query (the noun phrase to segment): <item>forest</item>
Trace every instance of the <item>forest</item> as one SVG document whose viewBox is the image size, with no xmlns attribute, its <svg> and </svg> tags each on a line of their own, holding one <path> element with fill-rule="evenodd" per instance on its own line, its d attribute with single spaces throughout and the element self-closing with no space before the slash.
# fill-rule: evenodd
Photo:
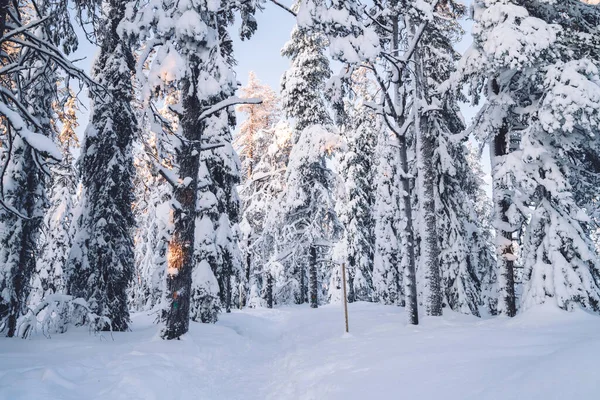
<svg viewBox="0 0 600 400">
<path fill-rule="evenodd" d="M 364 367 L 389 359 L 389 366 L 420 365 L 419 357 L 395 352 L 395 336 L 444 363 L 448 360 L 420 341 L 438 334 L 465 354 L 488 343 L 511 343 L 518 359 L 537 347 L 566 354 L 556 365 L 575 359 L 583 372 L 564 392 L 537 392 L 526 385 L 506 394 L 485 385 L 468 395 L 458 389 L 459 377 L 448 379 L 450 399 L 516 398 L 516 390 L 532 399 L 595 398 L 600 381 L 588 372 L 585 348 L 600 351 L 600 339 L 588 343 L 600 326 L 600 4 L 589 0 L 0 0 L 0 399 L 74 398 L 79 375 L 48 366 L 43 376 L 63 389 L 27 385 L 26 369 L 58 349 L 108 342 L 146 347 L 122 353 L 108 346 L 110 357 L 145 351 L 169 354 L 169 363 L 186 356 L 188 365 L 215 359 L 227 371 L 211 378 L 223 387 L 199 384 L 196 392 L 151 390 L 152 373 L 130 392 L 117 385 L 111 394 L 91 381 L 86 387 L 100 398 L 313 399 L 384 398 L 398 388 L 389 382 L 374 389 L 340 380 L 346 364 L 331 364 L 331 380 L 298 374 L 298 386 L 262 384 L 260 379 L 295 376 L 292 363 L 313 371 L 332 358 L 380 354 L 361 361 Z M 252 42 L 254 33 L 278 23 L 258 18 L 267 8 L 296 23 L 279 55 L 290 63 L 274 88 L 253 72 L 240 84 L 236 54 L 238 40 Z M 244 374 L 234 361 L 251 346 L 259 346 L 240 365 L 267 367 L 270 357 L 282 357 L 279 370 L 256 369 L 254 378 L 225 389 L 228 381 Z M 73 56 L 82 44 L 96 51 L 90 72 Z M 493 364 L 481 359 L 469 368 L 485 365 L 480 382 L 513 364 Z M 346 315 L 346 342 L 338 340 L 343 331 L 341 304 L 349 303 L 351 334 Z M 428 374 L 411 368 L 412 379 L 420 381 Z M 408 386 L 407 393 L 423 394 L 421 386 Z M 336 342 L 318 348 L 317 337 Z M 470 44 L 465 52 L 456 49 L 465 39 Z M 317 346 L 300 357 L 298 348 Z M 342 344 L 362 339 L 352 350 Z M 379 347 L 371 342 L 386 332 Z M 555 334 L 546 338 L 542 325 Z M 3 355 L 12 361 L 1 367 Z"/>
</svg>

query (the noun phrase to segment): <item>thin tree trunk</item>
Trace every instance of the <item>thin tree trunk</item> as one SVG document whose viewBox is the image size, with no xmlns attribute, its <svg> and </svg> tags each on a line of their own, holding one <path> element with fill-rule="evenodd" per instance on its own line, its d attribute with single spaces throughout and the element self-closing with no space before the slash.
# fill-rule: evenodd
<svg viewBox="0 0 600 400">
<path fill-rule="evenodd" d="M 413 221 L 411 203 L 411 179 L 408 174 L 409 170 L 408 161 L 408 146 L 405 134 L 398 137 L 399 145 L 400 160 L 402 171 L 402 178 L 403 200 L 405 223 L 404 232 L 408 265 L 404 272 L 404 281 L 406 289 L 405 293 L 406 297 L 406 307 L 410 324 L 417 325 L 419 321 L 418 314 L 417 292 L 415 266 L 414 239 Z M 393 17 L 393 26 L 392 49 L 399 49 L 399 31 L 398 16 Z M 400 82 L 394 83 L 394 102 L 397 110 L 401 108 L 402 99 Z M 400 127 L 404 125 L 404 110 L 401 109 L 396 118 L 396 126 Z"/>
<path fill-rule="evenodd" d="M 194 264 L 194 251 L 197 190 L 197 182 L 199 167 L 199 153 L 190 142 L 182 141 L 181 148 L 177 158 L 179 166 L 179 174 L 182 180 L 188 177 L 192 179 L 188 185 L 179 185 L 174 191 L 174 196 L 178 206 L 174 209 L 174 227 L 168 251 L 167 302 L 168 306 L 165 319 L 165 328 L 162 334 L 163 339 L 175 339 L 186 333 L 189 327 L 190 311 L 190 298 L 192 283 L 192 272 Z M 199 142 L 201 134 L 201 124 L 195 116 L 200 115 L 201 109 L 198 99 L 193 95 L 183 98 L 184 115 L 189 117 L 182 119 L 183 136 L 189 140 Z M 195 93 L 188 82 L 182 93 Z"/>
<path fill-rule="evenodd" d="M 232 274 L 232 270 L 231 263 L 229 255 L 228 254 L 226 258 L 227 266 L 227 270 L 225 276 L 226 281 L 225 282 L 225 286 L 226 294 L 225 299 L 226 313 L 231 313 L 231 309 L 232 289 L 231 284 Z"/>
<path fill-rule="evenodd" d="M 310 308 L 318 308 L 318 298 L 317 275 L 317 252 L 315 246 L 311 246 L 310 251 Z"/>
<path fill-rule="evenodd" d="M 426 269 L 426 278 L 429 284 L 427 296 L 425 303 L 426 313 L 431 316 L 442 316 L 442 297 L 440 267 L 440 250 L 438 240 L 435 200 L 436 175 L 433 161 L 436 144 L 435 138 L 429 128 L 427 118 L 419 108 L 415 116 L 415 131 L 417 147 L 417 189 L 420 212 L 424 220 L 422 228 L 421 250 L 420 257 L 422 267 Z M 420 62 L 419 51 L 415 51 L 416 72 L 414 89 L 419 103 L 424 105 L 423 91 L 425 90 L 423 73 Z"/>
<path fill-rule="evenodd" d="M 497 246 L 497 266 L 499 273 L 500 310 L 498 310 L 503 314 L 513 318 L 516 314 L 516 303 L 514 273 L 514 258 L 512 232 L 497 227 L 496 248 Z M 504 227 L 509 225 L 509 221 L 507 213 L 511 205 L 511 201 L 507 196 L 508 184 L 503 177 L 495 177 L 493 172 L 493 188 L 494 208 L 495 218 L 500 222 L 500 226 Z M 492 151 L 492 166 L 495 166 L 495 157 L 502 157 L 507 155 L 509 151 L 509 135 L 508 128 L 504 125 L 495 137 L 493 145 L 490 146 Z"/>
<path fill-rule="evenodd" d="M 270 272 L 267 272 L 266 281 L 266 296 L 267 308 L 273 308 L 273 280 L 272 276 Z"/>
</svg>

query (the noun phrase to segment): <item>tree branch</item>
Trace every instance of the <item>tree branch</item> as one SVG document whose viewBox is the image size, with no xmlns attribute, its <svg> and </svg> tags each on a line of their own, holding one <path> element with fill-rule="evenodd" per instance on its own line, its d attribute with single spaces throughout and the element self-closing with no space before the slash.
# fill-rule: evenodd
<svg viewBox="0 0 600 400">
<path fill-rule="evenodd" d="M 297 13 L 296 13 L 288 7 L 280 3 L 279 1 L 275 0 L 270 0 L 271 2 L 289 13 L 295 17 L 297 16 Z"/>
</svg>

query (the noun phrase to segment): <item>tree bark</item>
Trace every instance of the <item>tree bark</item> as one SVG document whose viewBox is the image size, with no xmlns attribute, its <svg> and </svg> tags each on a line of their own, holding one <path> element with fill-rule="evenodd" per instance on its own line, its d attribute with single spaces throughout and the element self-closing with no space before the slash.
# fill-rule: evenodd
<svg viewBox="0 0 600 400">
<path fill-rule="evenodd" d="M 436 140 L 429 128 L 427 117 L 418 108 L 415 118 L 415 132 L 417 144 L 417 163 L 418 167 L 417 176 L 418 188 L 420 211 L 425 223 L 422 227 L 421 251 L 420 258 L 422 267 L 426 269 L 426 278 L 429 284 L 428 290 L 428 296 L 425 303 L 426 313 L 431 316 L 442 316 L 442 297 L 440 266 L 440 249 L 438 239 L 435 199 L 436 173 L 433 162 L 436 145 Z M 414 89 L 420 104 L 424 104 L 426 100 L 423 95 L 425 82 L 420 62 L 419 51 L 415 51 L 415 62 L 416 66 L 415 77 L 415 85 Z"/>
<path fill-rule="evenodd" d="M 514 270 L 514 258 L 512 232 L 502 229 L 497 228 L 497 235 L 496 244 L 498 257 L 497 259 L 499 275 L 499 288 L 502 305 L 500 309 L 503 314 L 513 318 L 516 314 L 516 304 Z M 501 222 L 501 226 L 507 226 L 509 222 L 507 213 L 511 205 L 511 201 L 506 192 L 509 190 L 508 184 L 503 177 L 497 177 L 493 176 L 493 191 L 495 218 Z M 506 156 L 509 152 L 509 133 L 507 125 L 503 125 L 494 139 L 493 146 L 489 146 L 493 149 L 493 158 Z M 494 166 L 494 160 L 492 160 L 492 166 Z"/>
<path fill-rule="evenodd" d="M 190 299 L 192 284 L 192 272 L 194 264 L 194 254 L 195 228 L 197 193 L 197 182 L 199 167 L 199 151 L 195 149 L 192 143 L 183 140 L 177 158 L 179 169 L 179 174 L 182 180 L 188 177 L 192 179 L 188 185 L 180 184 L 174 191 L 176 206 L 174 212 L 174 227 L 168 253 L 167 298 L 168 307 L 166 311 L 165 328 L 161 336 L 165 339 L 175 339 L 186 333 L 189 329 L 190 309 Z M 185 96 L 183 100 L 184 116 L 181 122 L 184 138 L 191 141 L 200 142 L 202 123 L 196 119 L 201 112 L 200 104 L 196 96 Z M 196 93 L 188 80 L 181 93 Z"/>
<path fill-rule="evenodd" d="M 310 249 L 310 308 L 318 308 L 318 298 L 317 275 L 317 252 L 315 246 L 311 246 Z"/>
<path fill-rule="evenodd" d="M 272 276 L 270 272 L 267 272 L 266 277 L 266 298 L 267 308 L 273 308 L 273 280 Z"/>
<path fill-rule="evenodd" d="M 419 324 L 415 266 L 414 239 L 414 234 L 411 199 L 411 178 L 408 173 L 409 172 L 408 159 L 408 146 L 405 134 L 398 136 L 399 143 L 400 165 L 402 169 L 402 176 L 403 202 L 405 222 L 404 230 L 407 258 L 408 263 L 404 272 L 404 281 L 406 289 L 405 293 L 406 297 L 406 307 L 408 315 L 409 323 L 415 325 Z M 405 120 L 404 111 L 401 106 L 402 101 L 400 80 L 394 84 L 394 104 L 397 110 L 400 108 L 400 112 L 397 111 L 395 123 L 398 128 L 404 125 Z M 392 45 L 392 49 L 399 49 L 399 26 L 398 15 L 392 19 L 393 28 Z"/>
</svg>

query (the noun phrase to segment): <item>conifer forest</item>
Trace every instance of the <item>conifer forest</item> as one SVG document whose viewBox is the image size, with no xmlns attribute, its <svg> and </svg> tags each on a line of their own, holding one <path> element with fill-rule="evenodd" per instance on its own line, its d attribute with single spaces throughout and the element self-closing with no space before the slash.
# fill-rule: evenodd
<svg viewBox="0 0 600 400">
<path fill-rule="evenodd" d="M 0 0 L 0 400 L 158 399 L 239 400 L 461 399 L 600 400 L 600 62 L 600 0 Z"/>
</svg>

